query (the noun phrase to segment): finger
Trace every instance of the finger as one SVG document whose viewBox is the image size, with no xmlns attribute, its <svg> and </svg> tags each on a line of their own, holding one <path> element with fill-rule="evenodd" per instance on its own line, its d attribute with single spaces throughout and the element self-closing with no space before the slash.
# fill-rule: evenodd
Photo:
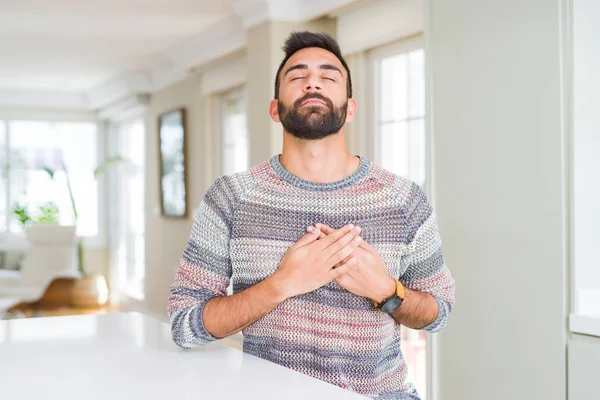
<svg viewBox="0 0 600 400">
<path fill-rule="evenodd" d="M 332 277 L 332 280 L 339 278 L 341 276 L 346 274 L 356 267 L 357 262 L 355 258 L 352 258 L 349 262 L 336 269 L 332 269 L 330 273 Z"/>
<path fill-rule="evenodd" d="M 331 265 L 335 265 L 339 263 L 351 255 L 352 255 L 355 250 L 359 245 L 362 240 L 361 236 L 357 236 L 347 242 L 348 243 L 338 250 L 333 252 L 328 259 L 327 263 Z M 331 249 L 338 246 L 329 246 Z M 342 240 L 338 241 L 342 243 Z"/>
<path fill-rule="evenodd" d="M 326 225 L 320 224 L 315 224 L 314 227 L 316 227 L 321 230 L 320 237 L 319 235 L 319 240 L 324 239 L 327 235 L 332 233 L 336 231 Z"/>
<path fill-rule="evenodd" d="M 319 237 L 319 241 L 325 237 L 329 234 L 326 230 L 329 229 L 331 233 L 335 231 L 333 230 L 327 226 L 322 224 L 316 224 L 315 227 L 317 227 L 321 229 L 321 233 Z M 370 251 L 374 251 L 374 248 L 367 243 L 367 242 L 363 240 L 360 244 L 359 248 L 360 247 L 365 250 Z M 357 226 L 356 228 L 359 233 L 363 230 L 361 228 Z"/>
<path fill-rule="evenodd" d="M 353 272 L 357 269 L 351 268 L 349 271 L 335 279 L 334 281 L 344 288 L 356 286 L 357 284 L 356 280 L 352 276 Z"/>
<path fill-rule="evenodd" d="M 370 252 L 376 252 L 375 248 L 368 243 L 369 242 L 364 241 L 362 243 L 361 241 L 360 247 Z"/>
<path fill-rule="evenodd" d="M 314 225 L 316 227 L 322 231 L 326 236 L 335 232 L 335 229 L 332 228 L 324 224 L 318 223 Z"/>
<path fill-rule="evenodd" d="M 316 228 L 321 230 L 318 238 L 319 240 L 324 238 L 328 235 L 325 234 L 321 228 Z M 307 227 L 307 232 L 313 232 L 313 229 L 320 224 L 316 224 L 315 226 L 311 226 Z"/>
<path fill-rule="evenodd" d="M 326 236 L 321 242 L 321 249 L 327 248 L 331 245 L 336 242 L 347 234 L 354 230 L 354 224 L 348 224 L 341 228 Z"/>
<path fill-rule="evenodd" d="M 291 250 L 294 250 L 298 248 L 309 244 L 313 242 L 319 238 L 320 233 L 321 233 L 319 229 L 313 228 L 309 232 L 299 239 L 295 244 L 290 247 Z"/>
<path fill-rule="evenodd" d="M 333 243 L 332 243 L 323 250 L 326 253 L 327 257 L 331 257 L 334 254 L 339 251 L 352 242 L 352 240 L 359 236 L 358 232 L 354 229 L 353 229 Z M 321 240 L 321 242 L 324 242 L 330 238 L 333 234 L 326 237 L 325 239 Z"/>
<path fill-rule="evenodd" d="M 345 274 L 340 277 L 335 280 L 337 281 L 341 281 L 348 285 L 358 285 L 358 282 L 364 281 L 360 275 L 360 262 L 358 258 L 354 257 L 355 258 L 350 258 L 349 262 L 354 259 L 357 260 L 350 263 L 351 267 Z M 347 263 L 341 265 L 337 268 L 340 268 L 349 264 Z"/>
<path fill-rule="evenodd" d="M 347 258 L 340 262 L 336 264 L 333 268 L 337 268 L 346 263 L 354 256 L 352 255 L 348 256 Z"/>
</svg>

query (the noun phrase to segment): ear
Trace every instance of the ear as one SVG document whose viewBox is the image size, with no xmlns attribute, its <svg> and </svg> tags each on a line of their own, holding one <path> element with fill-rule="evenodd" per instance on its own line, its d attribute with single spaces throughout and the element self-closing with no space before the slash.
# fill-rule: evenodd
<svg viewBox="0 0 600 400">
<path fill-rule="evenodd" d="M 352 122 L 352 121 L 357 110 L 357 104 L 355 99 L 351 98 L 348 101 L 346 117 L 345 123 Z"/>
<path fill-rule="evenodd" d="M 270 104 L 269 115 L 274 122 L 279 123 L 280 121 L 278 109 L 278 100 L 274 99 L 270 101 Z"/>
</svg>

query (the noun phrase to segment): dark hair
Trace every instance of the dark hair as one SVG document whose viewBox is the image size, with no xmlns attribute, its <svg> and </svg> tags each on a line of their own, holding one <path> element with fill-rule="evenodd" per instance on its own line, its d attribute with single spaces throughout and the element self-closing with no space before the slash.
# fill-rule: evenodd
<svg viewBox="0 0 600 400">
<path fill-rule="evenodd" d="M 275 80 L 275 91 L 274 98 L 279 99 L 280 74 L 283 67 L 292 55 L 301 50 L 307 48 L 320 48 L 329 51 L 337 57 L 343 66 L 347 73 L 347 94 L 348 98 L 352 98 L 352 87 L 350 71 L 347 64 L 342 55 L 338 43 L 330 35 L 323 33 L 314 33 L 306 31 L 294 32 L 290 34 L 282 48 L 286 55 L 278 68 Z"/>
</svg>

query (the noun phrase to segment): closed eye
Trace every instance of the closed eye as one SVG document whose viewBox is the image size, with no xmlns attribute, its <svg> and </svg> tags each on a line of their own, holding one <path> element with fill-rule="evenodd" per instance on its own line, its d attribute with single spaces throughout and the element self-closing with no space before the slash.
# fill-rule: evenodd
<svg viewBox="0 0 600 400">
<path fill-rule="evenodd" d="M 300 77 L 296 77 L 290 80 L 293 81 L 300 79 L 302 79 L 306 78 L 302 76 Z"/>
</svg>

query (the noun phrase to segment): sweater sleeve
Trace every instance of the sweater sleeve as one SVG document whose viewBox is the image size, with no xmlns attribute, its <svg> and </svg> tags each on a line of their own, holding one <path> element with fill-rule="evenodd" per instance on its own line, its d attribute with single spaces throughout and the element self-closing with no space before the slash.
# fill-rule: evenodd
<svg viewBox="0 0 600 400">
<path fill-rule="evenodd" d="M 208 301 L 218 296 L 226 296 L 232 272 L 229 251 L 229 245 L 231 218 L 233 211 L 233 197 L 226 184 L 226 178 L 222 177 L 214 182 L 206 193 L 196 213 L 188 243 L 181 257 L 174 283 L 170 287 L 170 293 L 167 310 L 170 318 L 173 341 L 182 348 L 190 348 L 208 343 L 217 339 L 205 329 L 202 316 L 204 307 Z"/>
<path fill-rule="evenodd" d="M 413 184 L 412 191 L 409 197 L 406 220 L 407 246 L 406 250 L 402 257 L 402 261 L 406 272 L 398 278 L 404 286 L 410 289 L 431 294 L 437 302 L 439 311 L 436 320 L 422 329 L 431 332 L 436 332 L 445 327 L 454 303 L 454 281 L 445 263 L 442 251 L 442 246 L 434 211 L 430 205 L 425 194 L 417 184 Z"/>
</svg>

